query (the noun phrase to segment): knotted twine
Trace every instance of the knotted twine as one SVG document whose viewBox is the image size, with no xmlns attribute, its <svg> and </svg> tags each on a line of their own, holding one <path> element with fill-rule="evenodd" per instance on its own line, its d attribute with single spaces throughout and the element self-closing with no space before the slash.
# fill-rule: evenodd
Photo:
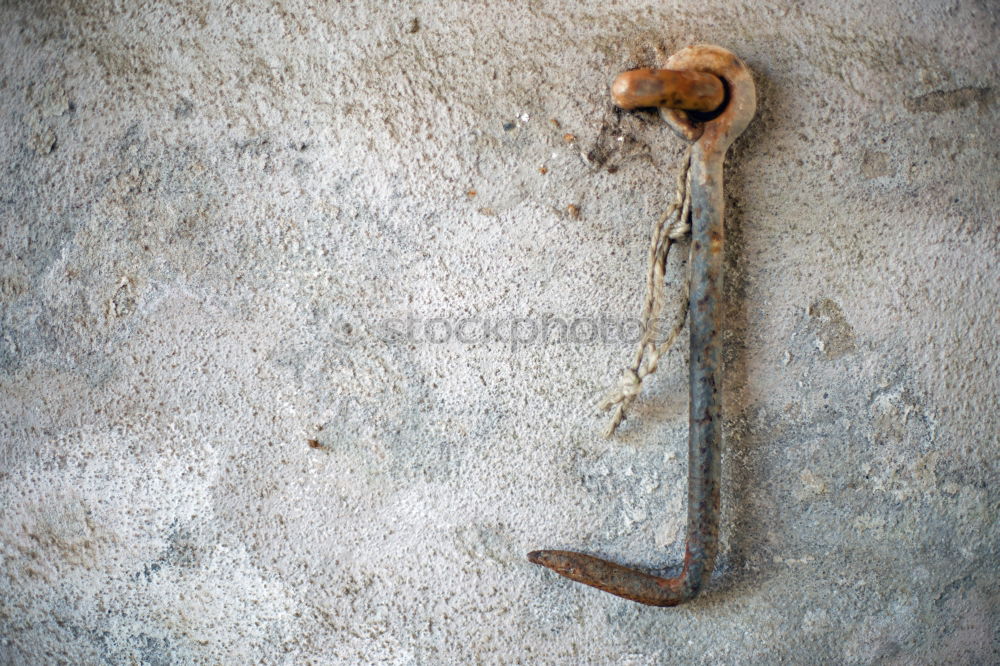
<svg viewBox="0 0 1000 666">
<path fill-rule="evenodd" d="M 618 385 L 605 396 L 598 406 L 601 411 L 615 410 L 603 435 L 610 438 L 624 419 L 628 410 L 640 392 L 643 380 L 656 371 L 660 358 L 668 352 L 680 334 L 687 316 L 689 279 L 682 280 L 679 303 L 669 333 L 662 338 L 659 323 L 666 304 L 665 273 L 669 252 L 674 243 L 683 239 L 689 234 L 691 205 L 690 190 L 690 166 L 691 148 L 686 151 L 678 176 L 674 201 L 653 225 L 648 255 L 646 293 L 641 316 L 642 332 L 631 366 L 624 370 Z"/>
</svg>

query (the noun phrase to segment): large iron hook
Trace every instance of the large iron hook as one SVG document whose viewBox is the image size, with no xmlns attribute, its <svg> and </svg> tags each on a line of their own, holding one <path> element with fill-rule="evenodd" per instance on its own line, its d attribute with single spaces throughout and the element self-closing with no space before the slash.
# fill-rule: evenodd
<svg viewBox="0 0 1000 666">
<path fill-rule="evenodd" d="M 527 559 L 574 580 L 640 603 L 656 606 L 676 606 L 696 596 L 711 574 L 718 547 L 720 497 L 721 412 L 720 331 L 724 238 L 723 163 L 726 151 L 751 121 L 756 107 L 756 93 L 750 71 L 742 61 L 726 49 L 711 45 L 696 45 L 682 50 L 667 59 L 664 70 L 638 70 L 621 74 L 611 88 L 616 103 L 625 108 L 659 105 L 662 117 L 683 137 L 694 142 L 691 162 L 692 230 L 689 324 L 690 328 L 688 500 L 688 519 L 686 552 L 681 573 L 673 578 L 663 578 L 582 553 L 557 550 L 542 550 L 529 553 Z M 722 95 L 711 79 L 721 82 Z"/>
</svg>

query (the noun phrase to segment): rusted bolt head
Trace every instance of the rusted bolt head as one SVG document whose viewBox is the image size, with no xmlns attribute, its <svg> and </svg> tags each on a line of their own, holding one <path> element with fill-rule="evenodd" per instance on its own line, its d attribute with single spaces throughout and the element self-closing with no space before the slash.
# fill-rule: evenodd
<svg viewBox="0 0 1000 666">
<path fill-rule="evenodd" d="M 611 86 L 611 92 L 614 103 L 621 108 L 628 110 L 643 107 L 665 107 L 689 111 L 710 112 L 717 110 L 723 103 L 725 96 L 725 89 L 720 79 L 712 74 L 694 71 L 679 71 L 667 69 L 644 68 L 625 72 L 618 75 Z"/>
</svg>

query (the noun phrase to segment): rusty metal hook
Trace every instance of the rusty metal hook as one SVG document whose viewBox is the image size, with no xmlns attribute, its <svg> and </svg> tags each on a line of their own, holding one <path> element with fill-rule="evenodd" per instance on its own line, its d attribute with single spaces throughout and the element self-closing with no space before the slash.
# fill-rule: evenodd
<svg viewBox="0 0 1000 666">
<path fill-rule="evenodd" d="M 673 81 L 690 82 L 693 78 L 659 74 L 648 76 L 649 69 L 626 73 L 616 81 L 614 99 L 628 102 L 666 99 L 681 109 L 660 107 L 661 115 L 676 132 L 694 143 L 691 160 L 692 227 L 690 306 L 688 517 L 686 552 L 681 573 L 673 578 L 662 578 L 582 553 L 557 550 L 542 550 L 529 553 L 527 559 L 574 580 L 639 603 L 656 606 L 675 606 L 695 597 L 711 575 L 718 546 L 720 495 L 721 416 L 720 327 L 724 238 L 723 160 L 729 146 L 751 121 L 756 107 L 756 94 L 750 71 L 740 59 L 726 49 L 711 45 L 697 45 L 683 49 L 666 60 L 666 69 L 684 73 L 706 73 L 719 78 L 725 90 L 722 105 L 710 109 L 683 107 L 690 97 L 705 98 L 706 78 L 696 77 L 699 91 L 682 90 L 677 94 L 661 91 Z"/>
</svg>

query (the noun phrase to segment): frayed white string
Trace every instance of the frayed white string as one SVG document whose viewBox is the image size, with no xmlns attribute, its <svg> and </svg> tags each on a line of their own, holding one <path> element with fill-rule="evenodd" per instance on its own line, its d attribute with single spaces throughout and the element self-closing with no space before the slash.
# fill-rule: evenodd
<svg viewBox="0 0 1000 666">
<path fill-rule="evenodd" d="M 660 358 L 668 352 L 682 330 L 688 311 L 688 278 L 682 281 L 679 305 L 669 333 L 662 339 L 658 324 L 666 304 L 665 271 L 670 249 L 675 242 L 686 238 L 690 231 L 691 202 L 690 197 L 690 166 L 691 152 L 690 147 L 685 155 L 677 180 L 675 199 L 653 226 L 648 256 L 646 295 L 642 312 L 642 333 L 631 366 L 624 370 L 618 385 L 603 398 L 598 406 L 601 411 L 615 410 L 603 435 L 610 438 L 624 419 L 627 411 L 640 392 L 643 380 L 656 371 Z"/>
</svg>

